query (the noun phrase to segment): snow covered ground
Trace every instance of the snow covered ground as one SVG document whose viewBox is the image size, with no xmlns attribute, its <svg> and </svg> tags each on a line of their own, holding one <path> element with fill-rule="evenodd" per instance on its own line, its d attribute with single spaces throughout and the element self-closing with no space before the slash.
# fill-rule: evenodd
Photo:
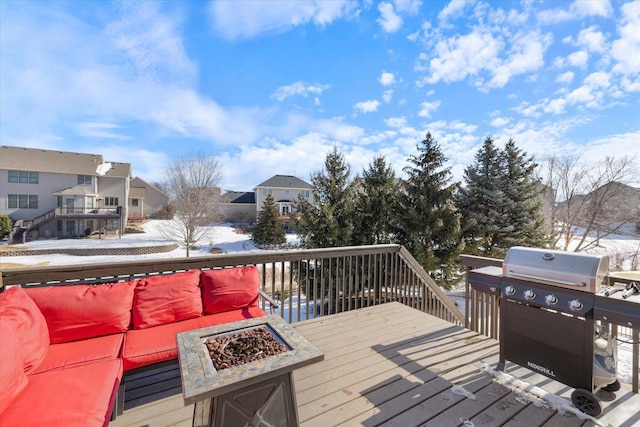
<svg viewBox="0 0 640 427">
<path fill-rule="evenodd" d="M 158 220 L 152 220 L 144 224 L 144 233 L 136 233 L 126 234 L 121 237 L 114 236 L 102 237 L 99 241 L 95 238 L 85 239 L 51 239 L 31 241 L 24 244 L 12 245 L 15 249 L 41 249 L 70 248 L 113 247 L 150 246 L 167 243 L 169 239 L 165 238 L 166 221 Z M 214 248 L 226 253 L 250 252 L 261 251 L 261 249 L 256 248 L 249 235 L 239 233 L 229 224 L 222 224 L 210 227 L 205 239 L 199 242 L 194 249 L 190 250 L 190 257 L 209 256 Z M 43 255 L 0 257 L 0 269 L 3 264 L 41 265 L 51 266 L 81 264 L 99 262 L 115 262 L 132 260 L 131 256 L 122 255 L 104 256 L 82 256 L 59 254 Z M 181 246 L 173 251 L 162 253 L 143 255 L 135 255 L 135 259 L 150 259 L 186 257 L 186 248 Z M 287 235 L 288 242 L 295 245 L 298 241 L 297 235 Z M 5 245 L 9 242 L 1 242 Z"/>
<path fill-rule="evenodd" d="M 130 247 L 135 245 L 146 246 L 168 243 L 162 229 L 167 221 L 153 220 L 144 224 L 144 233 L 127 234 L 121 237 L 104 237 L 100 240 L 88 239 L 39 240 L 12 246 L 23 249 L 80 248 L 99 247 Z M 211 255 L 211 250 L 215 248 L 225 253 L 254 252 L 262 251 L 253 244 L 249 235 L 238 233 L 229 223 L 212 226 L 206 240 L 198 242 L 196 249 L 190 251 L 191 257 Z M 131 256 L 80 256 L 61 254 L 0 257 L 0 269 L 21 266 L 25 267 L 30 265 L 49 266 L 126 261 L 132 260 Z M 622 235 L 615 235 L 602 239 L 599 246 L 586 252 L 592 254 L 606 254 L 621 267 L 612 270 L 628 270 L 633 268 L 633 255 L 640 253 L 640 238 L 626 233 Z M 631 356 L 630 345 L 623 344 L 619 347 L 618 360 L 618 368 L 620 381 L 631 383 Z M 186 257 L 186 250 L 183 246 L 170 252 L 145 255 L 136 255 L 134 259 L 149 259 Z M 288 320 L 289 306 L 293 307 L 292 314 L 293 322 L 297 321 L 297 300 L 292 301 L 291 306 L 287 299 L 278 313 Z M 464 299 L 459 292 L 453 292 L 451 298 L 464 311 Z M 301 318 L 313 317 L 313 310 L 310 306 L 308 315 L 305 301 L 301 303 Z M 297 235 L 287 235 L 287 242 L 294 245 L 298 243 Z"/>
</svg>

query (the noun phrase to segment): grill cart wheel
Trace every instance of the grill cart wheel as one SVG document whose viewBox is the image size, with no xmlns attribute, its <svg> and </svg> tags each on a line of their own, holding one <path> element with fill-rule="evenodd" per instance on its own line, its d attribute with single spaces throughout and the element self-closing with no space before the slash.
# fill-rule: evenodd
<svg viewBox="0 0 640 427">
<path fill-rule="evenodd" d="M 584 389 L 575 389 L 572 393 L 571 398 L 572 402 L 577 409 L 586 414 L 595 417 L 601 414 L 602 410 L 600 404 L 594 394 Z"/>
<path fill-rule="evenodd" d="M 606 386 L 602 387 L 602 389 L 608 392 L 612 392 L 619 391 L 621 387 L 619 380 L 614 380 L 616 381 Z"/>
</svg>

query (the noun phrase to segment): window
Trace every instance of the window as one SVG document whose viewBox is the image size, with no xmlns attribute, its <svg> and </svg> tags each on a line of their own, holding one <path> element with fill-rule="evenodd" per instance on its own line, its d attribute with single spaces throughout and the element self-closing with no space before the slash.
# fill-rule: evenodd
<svg viewBox="0 0 640 427">
<path fill-rule="evenodd" d="M 16 209 L 18 208 L 23 209 L 38 209 L 38 195 L 24 195 L 8 194 L 8 209 Z"/>
<path fill-rule="evenodd" d="M 105 197 L 104 202 L 105 206 L 117 206 L 119 205 L 118 201 L 118 197 Z"/>
<path fill-rule="evenodd" d="M 310 195 L 310 191 L 308 190 L 302 190 L 300 193 L 302 197 L 307 198 L 305 199 L 309 199 Z"/>
<path fill-rule="evenodd" d="M 139 207 L 139 199 L 137 198 L 133 198 L 135 199 L 131 199 L 131 206 L 137 207 L 138 205 Z"/>
<path fill-rule="evenodd" d="M 90 175 L 78 175 L 78 184 L 81 185 L 91 185 L 92 183 L 92 176 Z"/>
<path fill-rule="evenodd" d="M 285 189 L 284 193 L 285 195 L 289 195 L 290 194 L 290 190 L 289 189 Z"/>
<path fill-rule="evenodd" d="M 8 179 L 9 183 L 21 183 L 34 184 L 38 184 L 39 175 L 38 172 L 20 171 L 9 170 Z"/>
<path fill-rule="evenodd" d="M 63 196 L 57 196 L 57 207 L 62 207 L 63 205 Z M 59 231 L 61 231 L 60 229 Z"/>
<path fill-rule="evenodd" d="M 265 188 L 262 190 L 263 196 L 271 195 L 272 193 L 272 189 L 268 188 Z"/>
</svg>

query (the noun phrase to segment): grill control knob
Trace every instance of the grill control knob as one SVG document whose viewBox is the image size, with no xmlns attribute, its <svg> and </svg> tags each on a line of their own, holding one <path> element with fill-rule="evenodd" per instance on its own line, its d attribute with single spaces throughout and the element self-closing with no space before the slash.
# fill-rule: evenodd
<svg viewBox="0 0 640 427">
<path fill-rule="evenodd" d="M 535 298 L 536 296 L 534 292 L 534 291 L 529 289 L 524 292 L 524 298 L 528 300 L 531 300 Z"/>
<path fill-rule="evenodd" d="M 516 291 L 514 287 L 510 285 L 509 285 L 505 287 L 505 292 L 507 295 L 511 295 L 515 294 Z"/>
<path fill-rule="evenodd" d="M 558 303 L 558 299 L 555 295 L 551 294 L 545 296 L 545 300 L 546 304 L 550 305 L 554 305 Z"/>
<path fill-rule="evenodd" d="M 579 311 L 583 308 L 583 304 L 578 300 L 576 299 L 577 300 L 572 300 L 569 304 L 569 308 L 573 311 Z"/>
</svg>

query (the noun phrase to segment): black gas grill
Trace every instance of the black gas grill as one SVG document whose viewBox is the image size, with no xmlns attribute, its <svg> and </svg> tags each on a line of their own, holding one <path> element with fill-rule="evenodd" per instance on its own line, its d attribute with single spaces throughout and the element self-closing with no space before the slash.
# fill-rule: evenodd
<svg viewBox="0 0 640 427">
<path fill-rule="evenodd" d="M 599 320 L 613 315 L 613 308 L 608 306 L 599 309 L 597 304 L 605 302 L 600 297 L 606 286 L 606 279 L 609 269 L 608 256 L 596 256 L 534 248 L 514 247 L 508 251 L 503 262 L 502 274 L 496 274 L 496 267 L 488 267 L 470 271 L 469 277 L 470 284 L 476 290 L 500 295 L 500 358 L 498 369 L 503 371 L 507 360 L 530 369 L 576 389 L 572 395 L 573 404 L 588 415 L 598 415 L 602 410 L 594 394 L 598 389 L 609 387 L 613 392 L 619 385 L 615 376 L 615 351 L 610 355 L 604 351 L 614 346 L 610 341 L 605 350 L 596 351 L 594 341 L 600 332 Z M 594 362 L 594 355 L 606 361 L 604 368 Z M 599 316 L 594 319 L 594 311 Z"/>
</svg>

